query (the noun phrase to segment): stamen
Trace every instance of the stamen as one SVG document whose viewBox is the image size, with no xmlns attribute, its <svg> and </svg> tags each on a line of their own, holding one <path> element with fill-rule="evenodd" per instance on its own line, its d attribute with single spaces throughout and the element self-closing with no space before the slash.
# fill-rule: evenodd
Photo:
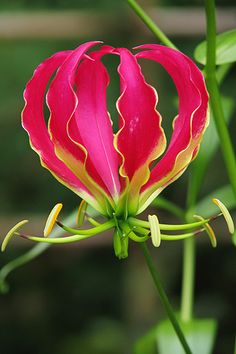
<svg viewBox="0 0 236 354">
<path fill-rule="evenodd" d="M 194 222 L 195 223 L 180 224 L 174 225 L 176 224 L 170 225 L 172 224 L 164 224 L 160 223 L 159 226 L 161 231 L 176 231 L 193 229 L 198 228 L 204 224 L 209 222 L 210 221 L 211 221 L 218 217 L 218 215 L 208 219 L 203 219 L 202 221 Z M 138 226 L 149 229 L 150 225 L 149 222 L 141 220 L 138 219 L 133 217 L 129 217 L 128 222 L 129 220 L 130 225 L 134 226 Z"/>
<path fill-rule="evenodd" d="M 205 230 L 208 235 L 209 236 L 212 247 L 216 248 L 215 247 L 217 246 L 217 242 L 214 231 L 213 230 L 209 223 L 207 223 L 203 225 L 204 230 Z M 194 215 L 193 217 L 198 220 L 204 220 L 204 218 L 198 215 Z"/>
<path fill-rule="evenodd" d="M 155 247 L 159 247 L 161 243 L 161 233 L 160 228 L 159 221 L 156 215 L 148 215 L 148 220 L 150 225 L 150 229 L 152 242 L 154 246 Z"/>
<path fill-rule="evenodd" d="M 58 244 L 71 243 L 83 240 L 91 237 L 96 235 L 97 234 L 83 235 L 71 235 L 66 237 L 52 238 L 48 238 L 35 236 L 18 233 L 17 233 L 19 236 L 28 240 L 45 243 Z"/>
<path fill-rule="evenodd" d="M 212 199 L 213 203 L 217 205 L 221 211 L 223 215 L 228 227 L 229 233 L 233 234 L 235 230 L 234 223 L 232 218 L 227 208 L 219 199 L 214 198 Z"/>
<path fill-rule="evenodd" d="M 88 204 L 84 201 L 86 200 L 82 200 L 78 209 L 77 219 L 77 223 L 78 227 L 81 227 L 83 225 L 85 217 L 85 215 L 87 208 Z"/>
<path fill-rule="evenodd" d="M 12 228 L 11 228 L 5 237 L 2 243 L 1 250 L 3 252 L 4 252 L 9 242 L 14 235 L 15 234 L 16 234 L 20 227 L 21 228 L 24 224 L 28 223 L 28 220 L 23 220 L 19 222 Z"/>
<path fill-rule="evenodd" d="M 90 224 L 94 226 L 98 226 L 102 224 L 98 222 L 98 221 L 91 217 L 87 215 L 86 214 L 87 220 Z"/>
<path fill-rule="evenodd" d="M 198 230 L 197 230 L 193 232 L 183 234 L 171 235 L 165 234 L 161 234 L 161 239 L 167 241 L 176 241 L 181 240 L 192 237 L 199 234 L 200 233 L 206 230 L 203 228 Z"/>
<path fill-rule="evenodd" d="M 60 221 L 56 220 L 57 225 L 64 229 L 66 231 L 71 233 L 75 235 L 90 235 L 97 234 L 110 229 L 115 226 L 115 224 L 114 220 L 110 220 L 102 224 L 98 224 L 100 225 L 89 229 L 76 229 L 69 227 L 68 227 L 62 223 Z"/>
<path fill-rule="evenodd" d="M 56 220 L 63 206 L 63 204 L 61 203 L 57 203 L 51 211 L 47 219 L 44 230 L 44 237 L 48 237 L 50 234 L 56 222 Z"/>
</svg>

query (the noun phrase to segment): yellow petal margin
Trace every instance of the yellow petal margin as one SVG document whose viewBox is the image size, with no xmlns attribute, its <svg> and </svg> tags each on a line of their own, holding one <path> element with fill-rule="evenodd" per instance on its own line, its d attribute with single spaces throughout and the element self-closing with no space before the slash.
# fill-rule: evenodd
<svg viewBox="0 0 236 354">
<path fill-rule="evenodd" d="M 11 229 L 7 234 L 4 239 L 2 243 L 1 250 L 3 252 L 4 252 L 9 242 L 14 235 L 19 229 L 20 228 L 25 224 L 28 223 L 28 220 L 23 220 L 19 222 L 12 228 Z"/>
<path fill-rule="evenodd" d="M 214 204 L 216 204 L 219 208 L 221 210 L 222 214 L 224 217 L 228 227 L 229 232 L 232 234 L 234 233 L 235 229 L 234 223 L 232 218 L 227 208 L 219 199 L 213 198 L 212 200 Z"/>
<path fill-rule="evenodd" d="M 57 203 L 51 211 L 47 219 L 44 230 L 44 237 L 48 237 L 50 234 L 55 224 L 57 218 L 63 206 L 63 204 L 61 203 Z"/>
</svg>

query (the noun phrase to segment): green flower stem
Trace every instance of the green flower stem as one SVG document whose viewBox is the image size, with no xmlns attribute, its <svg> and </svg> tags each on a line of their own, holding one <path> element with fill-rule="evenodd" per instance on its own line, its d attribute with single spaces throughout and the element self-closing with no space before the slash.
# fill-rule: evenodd
<svg viewBox="0 0 236 354">
<path fill-rule="evenodd" d="M 69 227 L 68 227 L 63 224 L 59 222 L 58 221 L 58 225 L 64 229 L 64 230 L 69 232 L 75 235 L 80 235 L 78 236 L 87 235 L 92 235 L 97 234 L 110 229 L 115 225 L 115 221 L 113 220 L 111 220 L 107 222 L 94 227 L 89 229 L 76 229 Z"/>
<path fill-rule="evenodd" d="M 189 322 L 192 318 L 193 312 L 194 294 L 195 272 L 195 259 L 196 251 L 195 238 L 194 237 L 185 239 L 183 246 L 184 247 L 183 252 L 183 276 L 182 285 L 181 308 L 181 318 L 183 322 Z"/>
<path fill-rule="evenodd" d="M 219 92 L 218 85 L 222 83 L 225 77 L 231 68 L 232 64 L 226 64 L 219 67 L 216 72 L 215 57 L 215 38 L 216 34 L 215 25 L 215 11 L 214 0 L 206 0 L 207 26 L 207 64 L 204 70 L 204 73 L 210 95 L 212 110 L 223 151 L 224 157 L 227 162 L 227 169 L 229 174 L 233 173 L 231 177 L 231 183 L 233 178 L 234 178 L 233 184 L 236 185 L 236 176 L 235 158 L 227 127 L 225 123 Z M 181 319 L 186 322 L 191 320 L 193 314 L 194 292 L 196 245 L 195 239 L 194 237 L 184 240 L 183 259 L 183 279 L 182 286 L 181 309 Z M 187 198 L 190 202 L 188 206 L 187 219 L 189 221 L 188 215 L 192 214 L 198 196 L 194 194 L 194 198 Z M 189 187 L 188 193 L 190 196 L 191 190 Z"/>
<path fill-rule="evenodd" d="M 172 225 L 166 224 L 159 224 L 160 230 L 170 231 L 187 230 L 191 229 L 195 229 L 209 222 L 212 219 L 204 219 L 206 220 L 191 223 L 183 224 Z M 149 222 L 137 219 L 133 217 L 128 218 L 128 220 L 131 226 L 138 226 L 146 228 L 149 228 L 150 226 Z"/>
<path fill-rule="evenodd" d="M 145 12 L 139 4 L 134 0 L 127 0 L 127 1 L 130 6 L 138 16 L 145 24 L 156 37 L 159 40 L 164 44 L 172 48 L 177 49 L 175 45 L 173 43 L 162 31 L 154 22 Z"/>
<path fill-rule="evenodd" d="M 225 121 L 221 98 L 217 81 L 216 72 L 216 28 L 215 5 L 215 0 L 205 0 L 205 6 L 207 29 L 207 61 L 205 69 L 206 82 L 210 96 L 210 103 L 214 119 L 219 137 L 222 151 L 225 162 L 226 167 L 231 185 L 236 198 L 236 160 L 233 147 L 228 129 Z"/>
<path fill-rule="evenodd" d="M 186 340 L 182 330 L 177 320 L 173 309 L 169 301 L 161 282 L 159 274 L 156 269 L 153 260 L 146 244 L 147 243 L 141 243 L 140 246 L 144 255 L 146 262 L 148 268 L 150 272 L 160 297 L 162 303 L 167 313 L 169 319 L 173 327 L 186 354 L 192 354 L 191 350 Z"/>
</svg>

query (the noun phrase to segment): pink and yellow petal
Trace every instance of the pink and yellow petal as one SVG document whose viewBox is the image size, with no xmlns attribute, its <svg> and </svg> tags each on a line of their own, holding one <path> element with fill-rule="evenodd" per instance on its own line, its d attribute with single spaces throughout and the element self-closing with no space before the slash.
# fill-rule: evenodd
<svg viewBox="0 0 236 354">
<path fill-rule="evenodd" d="M 150 163 L 162 154 L 166 145 L 166 141 L 163 129 L 161 127 L 161 115 L 156 111 L 157 95 L 153 87 L 147 84 L 142 73 L 140 68 L 134 55 L 126 49 L 121 48 L 116 50 L 120 57 L 120 64 L 118 70 L 120 76 L 121 94 L 117 102 L 117 108 L 119 112 L 119 130 L 115 139 L 115 146 L 121 157 L 122 161 L 120 168 L 120 174 L 129 181 L 126 186 L 126 193 L 128 197 L 129 212 L 134 214 L 137 207 L 139 191 L 143 184 L 147 182 L 150 173 L 149 168 Z"/>
<path fill-rule="evenodd" d="M 120 184 L 118 170 L 118 157 L 113 144 L 113 132 L 110 117 L 107 111 L 106 96 L 106 90 L 109 83 L 109 76 L 103 64 L 98 60 L 85 59 L 80 65 L 77 71 L 75 79 L 76 92 L 78 104 L 75 111 L 68 124 L 68 133 L 72 140 L 83 145 L 86 149 L 88 154 L 88 158 L 95 167 L 96 170 L 114 199 L 117 199 L 120 191 Z"/>
<path fill-rule="evenodd" d="M 76 70 L 85 52 L 98 42 L 91 42 L 80 46 L 72 52 L 60 67 L 56 75 L 49 88 L 47 96 L 47 102 L 51 115 L 50 114 L 49 127 L 51 136 L 55 149 L 57 155 L 68 167 L 87 187 L 91 193 L 99 202 L 107 196 L 107 190 L 102 180 L 98 174 L 93 164 L 86 164 L 88 157 L 87 151 L 82 144 L 75 144 L 68 134 L 68 123 L 75 113 L 78 103 L 77 97 L 73 89 L 73 85 L 75 84 L 75 76 Z"/>
<path fill-rule="evenodd" d="M 45 91 L 48 83 L 55 70 L 60 66 L 71 53 L 71 51 L 57 53 L 40 64 L 37 69 L 36 69 L 32 78 L 28 83 L 24 92 L 25 106 L 22 115 L 22 124 L 29 136 L 31 146 L 39 154 L 42 165 L 50 171 L 61 183 L 69 188 L 79 195 L 98 207 L 98 204 L 85 186 L 55 154 L 54 147 L 47 129 L 44 115 L 43 106 Z"/>
<path fill-rule="evenodd" d="M 203 134 L 208 124 L 208 96 L 203 77 L 200 71 L 192 61 L 180 52 L 169 48 L 157 45 L 140 46 L 141 49 L 151 49 L 137 54 L 137 58 L 144 58 L 153 60 L 158 62 L 165 68 L 172 78 L 176 86 L 179 97 L 179 113 L 174 121 L 173 128 L 173 132 L 169 146 L 164 156 L 157 164 L 152 171 L 149 180 L 142 189 L 139 210 L 143 209 L 143 204 L 147 205 L 147 201 L 151 202 L 155 196 L 177 177 L 174 177 L 181 175 L 194 156 Z"/>
</svg>

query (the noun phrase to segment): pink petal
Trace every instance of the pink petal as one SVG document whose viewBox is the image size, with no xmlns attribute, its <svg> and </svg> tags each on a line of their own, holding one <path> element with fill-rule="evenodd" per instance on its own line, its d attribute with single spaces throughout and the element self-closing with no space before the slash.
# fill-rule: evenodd
<svg viewBox="0 0 236 354">
<path fill-rule="evenodd" d="M 117 102 L 117 106 L 120 114 L 119 127 L 120 129 L 116 137 L 117 149 L 120 153 L 123 159 L 123 163 L 121 167 L 121 174 L 129 179 L 129 188 L 130 198 L 129 202 L 130 208 L 130 212 L 134 212 L 137 207 L 137 200 L 141 186 L 147 182 L 150 173 L 149 168 L 150 163 L 161 155 L 165 147 L 166 142 L 164 133 L 161 127 L 161 116 L 155 109 L 157 102 L 157 94 L 153 87 L 147 84 L 135 57 L 131 52 L 124 48 L 116 49 L 120 56 L 120 64 L 118 70 L 120 76 L 121 86 L 121 95 Z"/>
<path fill-rule="evenodd" d="M 88 153 L 88 158 L 95 167 L 97 172 L 112 195 L 118 197 L 120 190 L 120 186 L 118 170 L 118 156 L 113 144 L 113 134 L 111 121 L 107 111 L 106 96 L 106 90 L 109 83 L 109 76 L 104 66 L 99 60 L 85 59 L 80 65 L 77 71 L 75 80 L 76 92 L 78 103 L 77 107 L 68 125 L 68 132 L 71 138 L 78 143 L 82 144 L 86 149 Z M 96 54 L 102 54 L 99 50 Z"/>
<path fill-rule="evenodd" d="M 22 124 L 29 135 L 32 148 L 39 154 L 42 164 L 51 171 L 54 176 L 62 183 L 66 185 L 80 195 L 88 195 L 91 200 L 91 195 L 87 189 L 73 173 L 68 169 L 64 163 L 57 158 L 54 151 L 54 147 L 49 135 L 44 118 L 43 105 L 44 98 L 46 87 L 53 73 L 65 60 L 71 53 L 71 51 L 66 51 L 57 53 L 40 64 L 37 69 L 36 69 L 32 78 L 28 83 L 24 92 L 25 106 L 22 115 Z"/>
<path fill-rule="evenodd" d="M 49 125 L 52 140 L 54 144 L 56 154 L 69 168 L 86 186 L 96 198 L 97 200 L 101 199 L 101 195 L 107 193 L 107 189 L 97 172 L 94 166 L 88 158 L 88 153 L 84 146 L 73 141 L 68 134 L 68 123 L 76 110 L 78 102 L 77 97 L 73 89 L 73 85 L 75 84 L 75 76 L 77 68 L 86 51 L 99 42 L 88 42 L 75 49 L 65 61 L 58 71 L 48 90 L 47 99 L 48 106 L 51 113 Z"/>
<path fill-rule="evenodd" d="M 153 60 L 159 63 L 165 68 L 172 78 L 176 86 L 179 98 L 179 112 L 177 117 L 174 122 L 174 128 L 170 143 L 166 152 L 162 159 L 156 165 L 151 172 L 150 179 L 142 189 L 142 194 L 140 200 L 140 210 L 147 206 L 165 187 L 179 176 L 185 169 L 191 161 L 199 144 L 208 122 L 207 114 L 208 110 L 208 95 L 202 74 L 195 64 L 187 57 L 180 52 L 170 48 L 158 45 L 146 45 L 138 47 L 141 49 L 151 49 L 137 54 L 137 58 L 145 58 Z"/>
</svg>

